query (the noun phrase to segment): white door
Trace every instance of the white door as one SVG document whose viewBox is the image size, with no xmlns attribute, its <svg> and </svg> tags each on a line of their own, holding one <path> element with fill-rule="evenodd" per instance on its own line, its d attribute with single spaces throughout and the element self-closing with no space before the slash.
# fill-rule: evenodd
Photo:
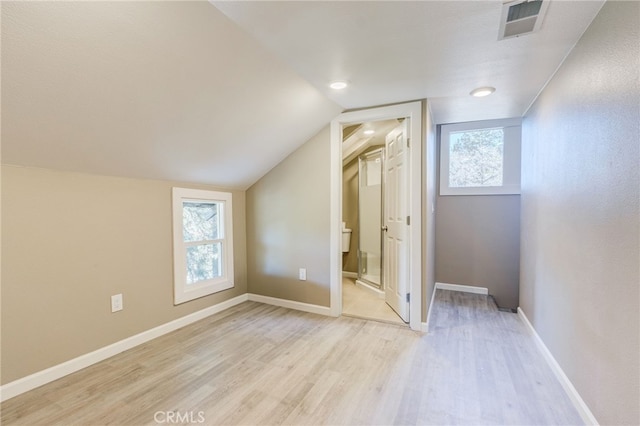
<svg viewBox="0 0 640 426">
<path fill-rule="evenodd" d="M 406 138 L 408 126 L 408 119 L 405 119 L 402 124 L 388 134 L 386 138 L 385 185 L 383 231 L 384 229 L 384 276 L 385 300 L 406 323 L 409 319 L 408 284 L 408 203 L 409 149 Z"/>
</svg>

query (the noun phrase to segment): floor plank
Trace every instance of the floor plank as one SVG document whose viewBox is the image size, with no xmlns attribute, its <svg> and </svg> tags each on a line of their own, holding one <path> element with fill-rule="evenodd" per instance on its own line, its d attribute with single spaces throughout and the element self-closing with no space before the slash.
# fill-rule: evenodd
<svg viewBox="0 0 640 426">
<path fill-rule="evenodd" d="M 205 424 L 245 425 L 290 424 L 296 425 L 481 424 L 581 424 L 580 418 L 535 346 L 534 342 L 517 315 L 498 311 L 491 299 L 481 295 L 437 290 L 429 335 L 416 333 L 403 326 L 348 317 L 332 318 L 251 302 L 247 302 L 137 347 L 64 378 L 4 402 L 1 406 L 1 422 L 5 425 L 154 425 L 154 413 L 177 412 L 196 423 L 203 418 Z"/>
</svg>

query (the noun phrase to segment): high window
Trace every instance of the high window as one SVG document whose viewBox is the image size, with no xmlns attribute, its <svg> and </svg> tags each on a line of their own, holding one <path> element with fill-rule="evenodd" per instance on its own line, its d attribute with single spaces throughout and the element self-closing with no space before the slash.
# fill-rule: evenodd
<svg viewBox="0 0 640 426">
<path fill-rule="evenodd" d="M 178 304 L 230 288 L 234 287 L 233 262 L 232 214 L 232 193 L 179 188 L 173 188 L 173 224 L 174 246 L 174 303 Z"/>
<path fill-rule="evenodd" d="M 502 194 L 520 194 L 520 138 L 521 130 L 520 119 L 505 119 L 443 125 L 441 129 L 440 162 L 440 195 L 479 195 Z"/>
</svg>

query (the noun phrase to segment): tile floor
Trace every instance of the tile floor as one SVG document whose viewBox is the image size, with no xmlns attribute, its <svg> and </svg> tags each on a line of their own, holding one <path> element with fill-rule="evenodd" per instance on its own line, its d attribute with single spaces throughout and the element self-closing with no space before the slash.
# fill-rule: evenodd
<svg viewBox="0 0 640 426">
<path fill-rule="evenodd" d="M 343 297 L 343 308 L 342 315 L 373 320 L 396 324 L 405 324 L 402 320 L 385 301 L 374 294 L 366 290 L 359 287 L 355 284 L 355 279 L 351 278 L 343 277 L 343 287 L 342 291 Z"/>
</svg>

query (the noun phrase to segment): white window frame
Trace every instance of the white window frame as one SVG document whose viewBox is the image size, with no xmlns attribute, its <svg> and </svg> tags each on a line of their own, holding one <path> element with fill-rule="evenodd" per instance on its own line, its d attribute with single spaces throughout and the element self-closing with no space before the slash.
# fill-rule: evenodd
<svg viewBox="0 0 640 426">
<path fill-rule="evenodd" d="M 232 194 L 228 192 L 221 192 L 173 187 L 172 192 L 174 259 L 174 305 L 176 305 L 234 287 L 233 236 L 232 207 Z M 183 216 L 183 203 L 186 201 L 213 202 L 221 204 L 220 237 L 217 241 L 221 241 L 222 269 L 222 276 L 187 285 L 186 253 L 188 245 L 184 241 Z"/>
<path fill-rule="evenodd" d="M 440 135 L 440 195 L 497 195 L 520 194 L 521 156 L 521 118 L 516 118 L 479 121 L 442 125 Z M 501 127 L 504 131 L 503 185 L 499 186 L 465 187 L 451 187 L 449 182 L 450 148 L 450 134 L 456 132 L 489 129 Z"/>
</svg>

